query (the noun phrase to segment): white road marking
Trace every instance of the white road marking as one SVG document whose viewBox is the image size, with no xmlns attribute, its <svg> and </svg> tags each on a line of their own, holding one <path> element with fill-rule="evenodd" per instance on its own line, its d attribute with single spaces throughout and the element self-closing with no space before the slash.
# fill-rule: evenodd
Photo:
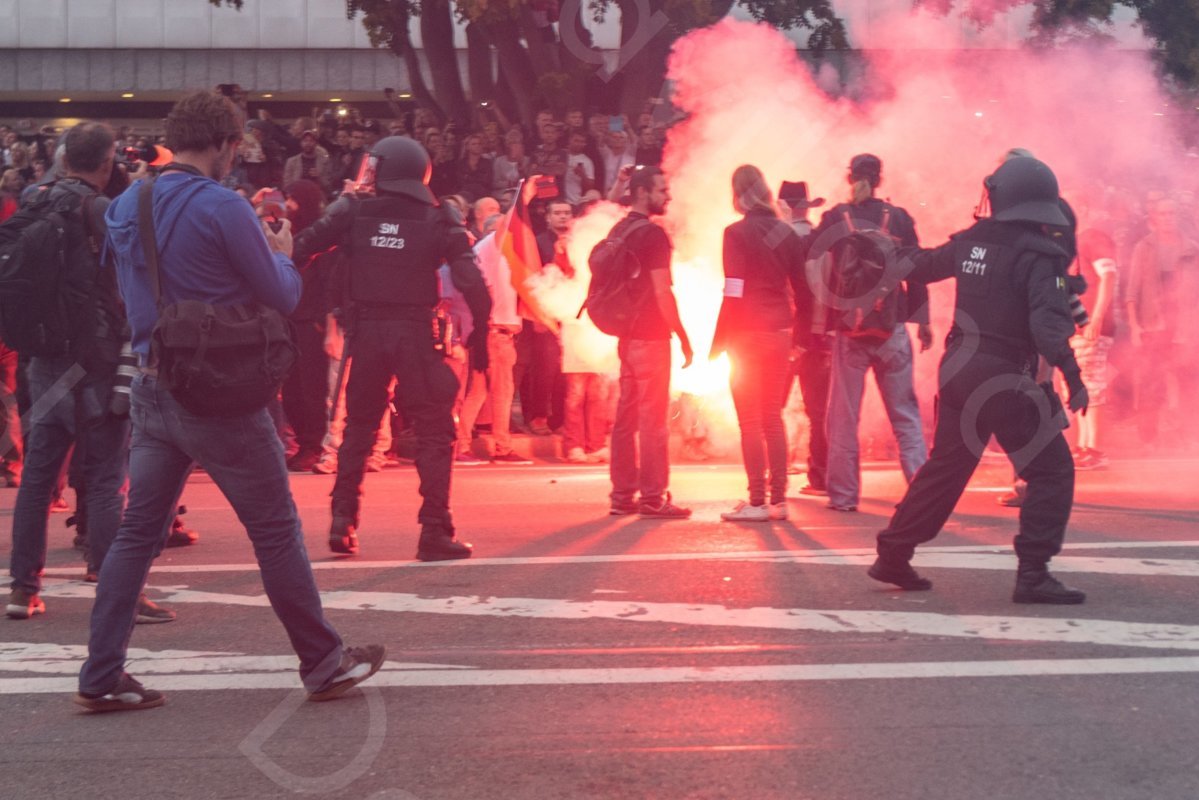
<svg viewBox="0 0 1199 800">
<path fill-rule="evenodd" d="M 526 669 L 469 669 L 441 668 L 394 670 L 385 666 L 368 684 L 374 687 L 443 687 L 609 685 L 681 683 L 774 682 L 1011 677 L 1199 673 L 1199 657 L 1160 657 L 1156 658 L 1037 659 L 1019 660 L 942 662 L 904 662 L 714 666 Z M 146 683 L 161 691 L 295 690 L 300 686 L 296 674 L 270 673 L 161 674 Z M 0 695 L 25 694 L 67 694 L 76 691 L 77 682 L 75 677 L 23 677 L 0 679 Z"/>
<path fill-rule="evenodd" d="M 227 673 L 267 672 L 295 673 L 298 663 L 296 655 L 276 656 L 261 656 L 215 651 L 192 651 L 180 650 L 152 651 L 139 648 L 129 648 L 126 669 L 133 674 Z M 43 674 L 62 674 L 77 675 L 87 654 L 86 645 L 63 645 L 50 643 L 0 642 L 0 672 L 31 672 Z M 466 666 L 417 662 L 402 662 L 386 661 L 385 668 L 393 670 L 421 669 L 426 670 L 471 669 Z"/>
<path fill-rule="evenodd" d="M 390 613 L 418 613 L 486 617 L 608 621 L 781 630 L 854 635 L 894 634 L 986 640 L 1064 643 L 1160 649 L 1199 650 L 1199 626 L 1080 618 L 1049 618 L 1008 615 L 952 615 L 923 612 L 756 607 L 735 609 L 713 604 L 468 596 L 433 597 L 404 593 L 337 591 L 321 593 L 325 609 L 356 610 Z M 164 604 L 215 604 L 225 606 L 266 607 L 270 604 L 265 596 L 196 591 L 185 587 L 158 587 Z M 86 598 L 94 596 L 94 585 L 74 582 L 48 583 L 41 594 L 47 598 Z"/>
<path fill-rule="evenodd" d="M 793 550 L 713 551 L 595 555 L 571 555 L 475 558 L 454 562 L 452 568 L 495 566 L 511 566 L 689 561 L 775 561 L 781 563 L 819 563 L 858 565 L 871 563 L 875 553 L 874 547 L 798 551 Z M 1015 556 L 1007 545 L 985 544 L 958 546 L 928 546 L 919 548 L 914 562 L 916 566 L 981 569 L 1013 569 Z M 1066 571 L 1146 575 L 1171 575 L 1190 576 L 1199 574 L 1199 561 L 1164 559 L 1127 559 L 1075 558 L 1060 556 L 1052 562 L 1055 569 Z M 313 570 L 343 570 L 415 568 L 447 569 L 445 562 L 393 561 L 371 561 L 351 559 L 312 562 Z M 1093 550 L 1199 548 L 1199 540 L 1169 541 L 1066 543 L 1063 550 Z M 257 563 L 218 564 L 161 564 L 152 567 L 152 574 L 180 574 L 258 571 Z M 55 567 L 44 570 L 45 575 L 71 577 L 80 575 L 81 567 Z M 1000 560 L 980 559 L 963 559 L 959 564 L 944 556 L 954 554 L 983 554 L 995 556 Z"/>
</svg>

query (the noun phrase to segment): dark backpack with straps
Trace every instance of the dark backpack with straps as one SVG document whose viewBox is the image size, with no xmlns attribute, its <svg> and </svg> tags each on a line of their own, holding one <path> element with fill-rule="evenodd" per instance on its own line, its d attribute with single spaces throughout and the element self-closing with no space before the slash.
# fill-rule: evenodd
<svg viewBox="0 0 1199 800">
<path fill-rule="evenodd" d="M 862 232 L 869 233 L 870 247 L 851 235 L 838 249 L 835 258 L 837 293 L 845 309 L 841 319 L 848 328 L 846 335 L 866 343 L 880 343 L 889 339 L 902 319 L 900 281 L 898 273 L 887 268 L 888 256 L 894 252 L 895 241 L 889 230 L 891 207 L 886 205 L 878 228 L 860 229 L 847 209 L 842 213 L 850 234 Z"/>
<path fill-rule="evenodd" d="M 283 382 L 298 356 L 291 324 L 280 312 L 254 304 L 216 306 L 200 301 L 186 300 L 164 306 L 152 207 L 153 179 L 146 179 L 139 191 L 139 228 L 152 290 L 160 314 L 151 336 L 151 361 L 158 371 L 158 381 L 186 411 L 201 417 L 239 416 L 260 410 L 278 396 Z"/>
<path fill-rule="evenodd" d="M 628 244 L 628 237 L 635 231 L 653 223 L 647 219 L 634 221 L 621 228 L 619 223 L 607 237 L 594 247 L 588 259 L 591 276 L 587 297 L 579 313 L 580 317 L 585 309 L 596 328 L 606 334 L 619 337 L 628 336 L 640 312 L 643 300 L 634 293 L 633 283 L 641 275 L 641 263 Z"/>
<path fill-rule="evenodd" d="M 26 356 L 49 358 L 81 357 L 80 349 L 90 341 L 95 315 L 90 307 L 99 270 L 99 240 L 92 232 L 91 212 L 94 193 L 85 197 L 64 187 L 52 186 L 0 225 L 0 336 L 8 347 Z"/>
</svg>

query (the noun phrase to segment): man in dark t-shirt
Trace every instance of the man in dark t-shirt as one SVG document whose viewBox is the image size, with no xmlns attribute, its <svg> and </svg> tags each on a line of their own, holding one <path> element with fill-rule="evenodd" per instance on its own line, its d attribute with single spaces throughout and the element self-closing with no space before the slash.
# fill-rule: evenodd
<svg viewBox="0 0 1199 800">
<path fill-rule="evenodd" d="M 672 334 L 678 334 L 684 357 L 684 369 L 691 364 L 693 354 L 689 339 L 682 325 L 671 287 L 670 263 L 672 247 L 668 234 L 649 217 L 663 214 L 670 198 L 665 178 L 658 168 L 646 167 L 635 171 L 630 180 L 631 212 L 612 232 L 618 236 L 626 230 L 628 247 L 638 257 L 641 269 L 633 285 L 638 312 L 629 334 L 619 339 L 618 352 L 620 360 L 620 397 L 612 433 L 610 474 L 612 483 L 610 514 L 673 519 L 689 518 L 691 510 L 673 505 L 669 491 L 669 445 L 668 416 Z M 640 491 L 640 502 L 634 499 Z M 637 443 L 640 439 L 640 459 Z"/>
</svg>

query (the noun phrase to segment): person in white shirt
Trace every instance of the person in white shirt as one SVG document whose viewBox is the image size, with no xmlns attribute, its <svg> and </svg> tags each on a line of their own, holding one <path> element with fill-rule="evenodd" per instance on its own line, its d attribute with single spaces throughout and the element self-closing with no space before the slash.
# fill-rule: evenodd
<svg viewBox="0 0 1199 800">
<path fill-rule="evenodd" d="M 604 162 L 604 195 L 608 194 L 612 188 L 623 168 L 635 166 L 635 157 L 627 133 L 623 131 L 613 131 L 608 134 L 607 146 L 601 151 Z"/>
<path fill-rule="evenodd" d="M 477 261 L 492 298 L 488 338 L 489 366 L 487 372 L 471 371 L 466 376 L 466 387 L 458 422 L 458 445 L 455 465 L 470 466 L 485 463 L 472 453 L 473 428 L 485 401 L 491 404 L 493 451 L 491 458 L 492 463 L 528 465 L 533 462 L 513 452 L 510 428 L 511 408 L 515 389 L 513 376 L 516 359 L 516 338 L 522 327 L 523 321 L 517 309 L 517 294 L 513 286 L 510 267 L 500 248 L 505 231 L 500 215 L 493 215 L 484 224 L 485 235 L 473 246 Z"/>
<path fill-rule="evenodd" d="M 581 131 L 570 133 L 568 147 L 567 168 L 564 184 L 564 199 L 570 204 L 572 208 L 580 204 L 585 193 L 595 187 L 595 167 L 590 157 L 585 154 L 587 143 L 586 135 Z"/>
</svg>

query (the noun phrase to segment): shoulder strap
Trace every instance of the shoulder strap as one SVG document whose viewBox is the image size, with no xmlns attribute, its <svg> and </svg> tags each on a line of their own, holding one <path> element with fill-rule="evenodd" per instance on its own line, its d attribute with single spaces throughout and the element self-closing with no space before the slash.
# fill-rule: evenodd
<svg viewBox="0 0 1199 800">
<path fill-rule="evenodd" d="M 857 229 L 850 211 L 846 208 L 842 208 L 842 215 L 850 233 L 858 231 Z"/>
<path fill-rule="evenodd" d="M 139 222 L 139 232 L 156 307 L 162 312 L 161 283 L 156 235 L 152 208 L 154 179 L 151 175 L 145 179 L 139 190 L 138 198 Z"/>
<path fill-rule="evenodd" d="M 635 231 L 653 224 L 648 218 L 635 220 L 628 225 L 625 229 L 621 231 L 619 235 L 614 236 L 610 235 L 608 238 L 616 241 L 623 242 Z"/>
<path fill-rule="evenodd" d="M 94 220 L 96 193 L 90 193 L 83 199 L 82 208 L 85 236 L 88 242 L 90 252 L 95 257 L 99 257 L 101 251 L 100 240 L 95 229 Z"/>
<path fill-rule="evenodd" d="M 880 230 L 885 233 L 890 233 L 889 228 L 892 208 L 888 203 L 884 208 L 880 224 Z"/>
</svg>

